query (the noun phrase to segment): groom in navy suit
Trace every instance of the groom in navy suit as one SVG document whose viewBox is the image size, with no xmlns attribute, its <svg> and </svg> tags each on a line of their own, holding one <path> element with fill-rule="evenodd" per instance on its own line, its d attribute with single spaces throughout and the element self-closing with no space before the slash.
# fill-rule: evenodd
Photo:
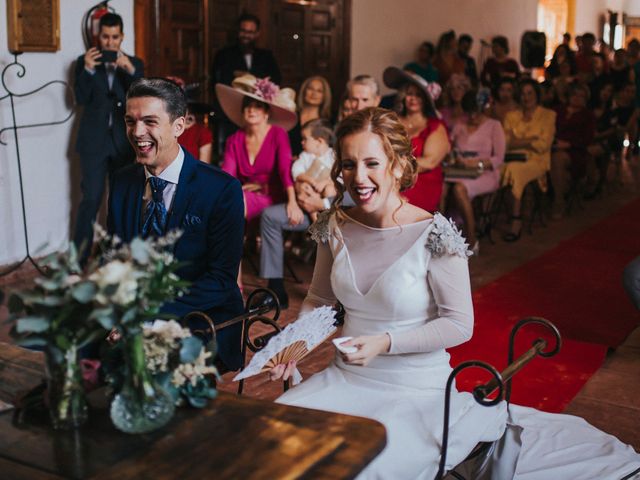
<svg viewBox="0 0 640 480">
<path fill-rule="evenodd" d="M 176 84 L 167 80 L 142 78 L 132 84 L 127 95 L 125 122 L 128 138 L 136 154 L 136 164 L 124 168 L 115 174 L 111 187 L 109 202 L 108 231 L 128 243 L 136 236 L 162 235 L 173 229 L 181 229 L 184 233 L 175 246 L 174 253 L 178 260 L 187 263 L 176 274 L 193 284 L 184 296 L 164 305 L 163 311 L 181 317 L 194 310 L 205 311 L 217 324 L 243 313 L 243 302 L 236 280 L 242 253 L 244 221 L 244 207 L 241 186 L 237 180 L 218 169 L 196 160 L 178 144 L 178 138 L 183 131 L 187 104 L 184 94 Z M 241 324 L 223 329 L 217 333 L 218 354 L 228 368 L 234 370 L 241 366 Z"/>
</svg>

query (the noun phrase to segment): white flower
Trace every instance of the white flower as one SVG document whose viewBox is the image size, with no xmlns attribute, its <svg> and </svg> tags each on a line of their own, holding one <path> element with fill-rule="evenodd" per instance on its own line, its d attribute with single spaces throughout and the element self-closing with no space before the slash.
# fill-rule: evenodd
<svg viewBox="0 0 640 480">
<path fill-rule="evenodd" d="M 126 306 L 130 304 L 135 300 L 138 287 L 138 278 L 140 274 L 136 272 L 131 263 L 118 260 L 113 260 L 99 269 L 88 278 L 95 282 L 99 288 L 99 292 L 96 296 L 96 300 L 103 305 L 114 303 L 121 306 Z M 113 294 L 109 296 L 105 294 L 104 289 L 117 284 L 117 289 Z"/>
<path fill-rule="evenodd" d="M 81 280 L 83 279 L 78 275 L 76 274 L 70 274 L 72 275 L 68 275 L 64 281 L 64 285 L 65 287 L 69 287 L 75 284 Z"/>
</svg>

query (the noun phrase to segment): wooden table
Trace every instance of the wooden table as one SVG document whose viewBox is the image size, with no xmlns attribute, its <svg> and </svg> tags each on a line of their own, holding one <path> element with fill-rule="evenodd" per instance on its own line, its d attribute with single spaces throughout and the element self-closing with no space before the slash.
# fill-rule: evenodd
<svg viewBox="0 0 640 480">
<path fill-rule="evenodd" d="M 111 425 L 106 403 L 92 407 L 88 424 L 76 432 L 55 432 L 43 423 L 16 424 L 14 412 L 10 411 L 0 414 L 0 478 L 33 480 L 70 478 L 105 479 L 263 479 L 267 480 L 304 478 L 341 479 L 354 478 L 386 445 L 385 429 L 379 422 L 368 419 L 276 404 L 221 392 L 206 409 L 179 408 L 170 424 L 157 432 L 141 435 L 130 435 L 119 432 Z M 27 390 L 41 381 L 43 368 L 42 355 L 0 342 L 0 400 L 11 402 L 17 393 Z"/>
</svg>

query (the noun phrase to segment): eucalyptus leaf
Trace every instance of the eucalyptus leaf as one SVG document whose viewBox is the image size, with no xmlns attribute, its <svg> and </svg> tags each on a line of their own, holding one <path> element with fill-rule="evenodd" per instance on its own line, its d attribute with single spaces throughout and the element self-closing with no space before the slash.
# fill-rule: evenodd
<svg viewBox="0 0 640 480">
<path fill-rule="evenodd" d="M 47 339 L 42 337 L 34 336 L 29 336 L 24 338 L 18 339 L 16 342 L 17 345 L 28 348 L 33 347 L 44 347 L 49 343 Z"/>
<path fill-rule="evenodd" d="M 97 292 L 97 286 L 92 282 L 88 281 L 80 282 L 73 286 L 71 293 L 72 297 L 79 302 L 85 304 L 91 302 L 94 298 Z"/>
<path fill-rule="evenodd" d="M 44 290 L 53 291 L 60 289 L 62 285 L 60 281 L 58 281 L 53 278 L 39 278 L 35 280 L 36 284 L 43 288 Z"/>
<path fill-rule="evenodd" d="M 191 336 L 192 337 L 187 337 L 182 340 L 182 345 L 180 351 L 180 363 L 193 363 L 198 357 L 202 349 L 202 342 L 198 338 Z"/>
<path fill-rule="evenodd" d="M 55 345 L 59 348 L 64 351 L 69 349 L 72 343 L 70 338 L 63 334 L 60 334 L 55 336 Z"/>
<path fill-rule="evenodd" d="M 63 297 L 51 295 L 47 295 L 37 302 L 45 306 L 60 306 L 64 304 L 65 303 L 65 299 Z"/>
<path fill-rule="evenodd" d="M 25 317 L 18 320 L 16 324 L 16 331 L 19 333 L 37 333 L 44 332 L 48 330 L 50 326 L 50 319 L 43 317 Z"/>
<path fill-rule="evenodd" d="M 133 307 L 126 311 L 122 317 L 121 317 L 120 321 L 122 324 L 126 324 L 131 322 L 135 320 L 137 317 L 138 312 L 136 307 Z"/>
</svg>

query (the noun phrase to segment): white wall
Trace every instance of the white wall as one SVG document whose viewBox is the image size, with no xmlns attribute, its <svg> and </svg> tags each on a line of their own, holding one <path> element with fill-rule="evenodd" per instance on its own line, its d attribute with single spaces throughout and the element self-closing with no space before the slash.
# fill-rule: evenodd
<svg viewBox="0 0 640 480">
<path fill-rule="evenodd" d="M 480 51 L 480 39 L 490 40 L 493 35 L 505 35 L 509 40 L 512 57 L 519 58 L 520 38 L 524 30 L 535 30 L 537 23 L 537 0 L 353 0 L 352 21 L 351 75 L 366 73 L 373 75 L 380 81 L 384 68 L 390 65 L 401 66 L 414 58 L 417 47 L 422 41 L 429 40 L 436 44 L 440 33 L 453 28 L 457 34 L 468 33 L 475 39 L 472 54 L 476 58 Z"/>
<path fill-rule="evenodd" d="M 43 247 L 46 253 L 66 248 L 68 239 L 73 197 L 76 206 L 79 187 L 78 160 L 70 139 L 78 119 L 74 118 L 65 124 L 51 127 L 19 130 L 19 138 L 30 247 L 32 253 Z M 6 75 L 7 84 L 13 91 L 26 92 L 52 80 L 71 80 L 71 63 L 85 50 L 81 32 L 81 21 L 85 10 L 95 3 L 84 0 L 63 0 L 61 4 L 61 50 L 54 53 L 26 53 L 19 56 L 19 60 L 26 68 L 26 76 L 19 80 L 13 67 Z M 0 266 L 22 259 L 25 253 L 15 147 L 12 132 L 5 132 L 2 138 L 8 145 L 0 145 Z M 37 123 L 63 118 L 71 102 L 65 99 L 64 90 L 61 86 L 52 86 L 30 98 L 16 101 L 18 123 Z M 134 52 L 133 17 L 133 0 L 111 0 L 110 5 L 123 17 L 125 34 L 123 49 L 130 54 Z M 6 2 L 0 0 L 0 70 L 14 60 L 7 47 Z M 0 129 L 12 125 L 8 98 L 0 102 Z M 0 84 L 0 97 L 7 94 Z"/>
</svg>

